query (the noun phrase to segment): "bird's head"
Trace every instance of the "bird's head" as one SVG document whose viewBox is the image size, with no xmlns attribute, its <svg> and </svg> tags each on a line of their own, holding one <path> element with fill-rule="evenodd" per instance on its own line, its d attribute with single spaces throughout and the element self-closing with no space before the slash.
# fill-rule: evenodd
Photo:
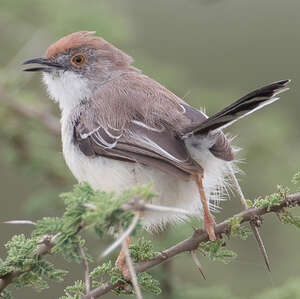
<svg viewBox="0 0 300 299">
<path fill-rule="evenodd" d="M 68 106 L 72 106 L 80 100 L 83 100 L 89 97 L 91 92 L 96 89 L 117 73 L 129 69 L 132 62 L 132 58 L 120 50 L 100 37 L 94 36 L 94 32 L 84 31 L 80 31 L 66 36 L 60 39 L 48 47 L 44 57 L 31 59 L 24 62 L 24 64 L 37 64 L 38 66 L 27 68 L 23 71 L 32 72 L 43 71 L 43 79 L 51 96 L 60 103 L 61 108 L 64 109 L 64 102 L 68 102 Z"/>
</svg>

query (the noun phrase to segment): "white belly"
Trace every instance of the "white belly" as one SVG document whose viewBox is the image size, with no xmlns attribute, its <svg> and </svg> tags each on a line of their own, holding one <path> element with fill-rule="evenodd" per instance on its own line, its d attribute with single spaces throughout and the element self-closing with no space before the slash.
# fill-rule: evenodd
<svg viewBox="0 0 300 299">
<path fill-rule="evenodd" d="M 62 131 L 63 151 L 66 162 L 73 174 L 79 182 L 87 181 L 95 190 L 102 190 L 108 192 L 113 191 L 117 193 L 132 186 L 152 183 L 154 190 L 159 196 L 153 199 L 151 203 L 180 208 L 193 212 L 198 212 L 200 218 L 202 215 L 202 207 L 197 187 L 193 180 L 188 181 L 184 181 L 155 169 L 135 163 L 124 162 L 103 157 L 97 157 L 93 158 L 85 156 L 74 144 L 71 139 L 72 135 L 72 128 L 68 128 L 66 123 L 62 122 Z M 195 159 L 199 161 L 204 169 L 204 186 L 212 211 L 215 206 L 215 201 L 220 200 L 223 193 L 224 181 L 224 177 L 228 171 L 228 163 L 216 158 L 208 151 L 201 150 L 200 152 L 195 149 L 191 149 L 192 154 Z M 168 223 L 172 223 L 186 219 L 182 214 L 156 212 L 146 212 L 143 218 L 143 225 L 148 229 L 154 230 L 159 229 Z"/>
</svg>

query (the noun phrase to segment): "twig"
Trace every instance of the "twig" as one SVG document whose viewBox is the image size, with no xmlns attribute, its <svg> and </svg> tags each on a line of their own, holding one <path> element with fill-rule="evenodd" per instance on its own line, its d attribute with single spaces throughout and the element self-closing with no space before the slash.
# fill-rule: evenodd
<svg viewBox="0 0 300 299">
<path fill-rule="evenodd" d="M 85 269 L 85 277 L 86 293 L 88 294 L 90 291 L 91 285 L 89 271 L 89 264 L 83 248 L 80 244 L 79 246 L 79 251 L 83 261 L 83 265 Z"/>
<path fill-rule="evenodd" d="M 198 215 L 200 213 L 192 212 L 179 208 L 164 206 L 151 204 L 145 203 L 144 205 L 144 209 L 149 210 L 161 212 L 170 212 L 192 216 Z"/>
<path fill-rule="evenodd" d="M 123 242 L 131 233 L 135 228 L 138 223 L 140 217 L 140 213 L 138 212 L 137 211 L 130 225 L 129 226 L 120 237 L 119 237 L 102 253 L 101 258 L 103 258 L 110 254 L 112 252 L 119 246 L 123 243 Z"/>
<path fill-rule="evenodd" d="M 139 262 L 139 263 L 135 265 L 135 269 L 136 273 L 140 273 L 152 268 L 164 262 L 181 253 L 186 252 L 190 252 L 197 249 L 200 243 L 208 241 L 208 235 L 203 229 L 199 229 L 194 231 L 193 235 L 185 240 L 162 252 L 151 260 Z M 261 216 L 270 213 L 276 213 L 287 207 L 300 206 L 300 193 L 297 193 L 286 196 L 286 199 L 282 201 L 279 205 L 275 205 L 267 208 L 250 208 L 239 213 L 233 216 L 236 217 L 241 217 L 241 223 L 247 222 L 251 221 L 253 217 L 257 216 Z M 81 299 L 91 299 L 92 297 L 97 298 L 120 286 L 122 282 L 113 283 L 107 282 L 99 287 L 94 289 L 88 294 L 82 297 Z M 229 233 L 230 231 L 230 219 L 228 219 L 216 225 L 215 230 L 216 234 Z"/>
<path fill-rule="evenodd" d="M 134 268 L 132 260 L 130 256 L 127 240 L 125 239 L 122 244 L 122 249 L 125 255 L 126 263 L 127 266 L 129 271 L 131 281 L 135 291 L 138 299 L 143 299 L 142 293 L 139 286 L 136 273 Z"/>
<path fill-rule="evenodd" d="M 192 250 L 191 253 L 192 258 L 194 262 L 201 274 L 204 280 L 206 280 L 206 277 L 203 271 L 202 266 L 197 256 L 196 251 L 197 250 Z"/>
</svg>

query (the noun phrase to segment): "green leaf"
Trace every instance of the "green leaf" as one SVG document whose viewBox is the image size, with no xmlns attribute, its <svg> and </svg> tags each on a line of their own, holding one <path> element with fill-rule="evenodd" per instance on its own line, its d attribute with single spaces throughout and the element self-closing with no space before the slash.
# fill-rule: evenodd
<svg viewBox="0 0 300 299">
<path fill-rule="evenodd" d="M 83 281 L 82 280 L 79 280 L 75 281 L 74 285 L 66 287 L 64 291 L 66 295 L 65 296 L 61 296 L 60 299 L 80 299 L 80 297 L 84 295 L 85 287 L 85 285 Z"/>
<path fill-rule="evenodd" d="M 36 224 L 34 231 L 32 233 L 33 237 L 34 236 L 55 235 L 56 233 L 61 231 L 63 223 L 61 218 L 55 217 L 45 217 L 40 220 L 37 221 Z"/>
<path fill-rule="evenodd" d="M 253 207 L 253 201 L 248 199 L 247 198 L 246 202 L 249 208 Z"/>
<path fill-rule="evenodd" d="M 225 244 L 224 240 L 217 240 L 215 241 L 211 241 L 205 242 L 200 244 L 199 248 L 203 255 L 208 257 L 210 260 L 215 261 L 220 261 L 226 264 L 230 262 L 232 259 L 236 258 L 237 254 L 230 250 L 224 248 Z"/>
<path fill-rule="evenodd" d="M 22 274 L 12 281 L 17 287 L 30 286 L 40 290 L 48 287 L 47 279 L 62 281 L 66 271 L 54 268 L 54 265 L 49 262 L 42 259 L 36 254 L 36 250 L 39 246 L 38 242 L 39 238 L 26 238 L 23 234 L 14 236 L 5 246 L 8 250 L 5 261 L 0 260 L 0 272 L 2 276 L 13 271 L 21 272 Z"/>
<path fill-rule="evenodd" d="M 153 278 L 149 273 L 145 272 L 144 272 L 137 275 L 138 281 L 139 284 L 144 291 L 153 295 L 158 295 L 162 292 L 161 290 L 159 281 Z"/>
<path fill-rule="evenodd" d="M 275 206 L 280 205 L 281 201 L 283 200 L 282 195 L 283 194 L 277 193 L 273 193 L 275 194 L 268 195 L 264 198 L 259 198 L 254 200 L 253 207 L 260 208 L 267 208 L 268 212 L 272 206 Z"/>
<path fill-rule="evenodd" d="M 242 217 L 233 217 L 229 219 L 229 223 L 231 228 L 230 232 L 231 236 L 241 238 L 242 240 L 246 240 L 249 236 L 252 233 L 250 229 L 246 226 L 241 225 Z"/>
<path fill-rule="evenodd" d="M 143 237 L 137 240 L 129 246 L 130 252 L 130 254 L 132 258 L 134 263 L 136 263 L 140 261 L 144 261 L 149 260 L 156 256 L 159 253 L 154 251 L 153 245 L 151 241 L 147 240 Z"/>
<path fill-rule="evenodd" d="M 119 281 L 121 281 L 125 283 L 127 283 L 124 279 L 120 270 L 116 268 L 112 262 L 113 261 L 109 261 L 107 262 L 94 268 L 92 272 L 91 271 L 90 276 L 93 280 L 92 284 L 93 284 L 94 288 L 100 285 L 108 278 L 110 282 L 115 283 Z M 100 278 L 101 279 L 96 281 L 96 278 Z"/>
</svg>

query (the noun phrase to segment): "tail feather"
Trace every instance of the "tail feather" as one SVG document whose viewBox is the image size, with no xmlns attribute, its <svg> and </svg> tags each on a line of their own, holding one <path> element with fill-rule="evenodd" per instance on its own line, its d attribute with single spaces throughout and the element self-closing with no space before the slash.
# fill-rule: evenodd
<svg viewBox="0 0 300 299">
<path fill-rule="evenodd" d="M 291 81 L 289 80 L 283 80 L 265 86 L 250 93 L 236 101 L 219 112 L 210 117 L 206 120 L 198 125 L 196 124 L 190 127 L 186 128 L 183 133 L 185 137 L 191 134 L 206 134 L 211 131 L 218 129 L 222 129 L 232 124 L 238 120 L 252 113 L 257 110 L 278 100 L 279 99 L 278 94 L 285 91 L 289 89 L 285 86 Z"/>
</svg>

